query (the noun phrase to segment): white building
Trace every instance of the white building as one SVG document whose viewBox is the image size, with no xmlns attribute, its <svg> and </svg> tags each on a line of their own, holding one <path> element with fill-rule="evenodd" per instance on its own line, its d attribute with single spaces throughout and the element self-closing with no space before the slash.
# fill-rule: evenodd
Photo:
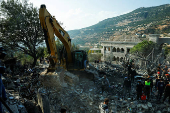
<svg viewBox="0 0 170 113">
<path fill-rule="evenodd" d="M 113 61 L 118 60 L 116 61 L 121 61 L 126 58 L 126 56 L 129 52 L 131 48 L 134 48 L 132 47 L 136 45 L 140 42 L 142 41 L 136 36 L 123 36 L 119 38 L 112 41 L 101 41 L 100 43 L 102 47 L 101 54 L 102 52 L 103 56 L 101 60 L 105 61 L 106 59 L 107 61 L 108 56 L 110 56 L 112 60 Z"/>
</svg>

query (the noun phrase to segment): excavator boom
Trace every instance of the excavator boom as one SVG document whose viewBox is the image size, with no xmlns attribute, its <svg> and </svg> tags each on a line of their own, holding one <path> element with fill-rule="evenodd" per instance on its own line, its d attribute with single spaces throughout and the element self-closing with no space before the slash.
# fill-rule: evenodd
<svg viewBox="0 0 170 113">
<path fill-rule="evenodd" d="M 60 25 L 57 20 L 53 17 L 52 16 L 47 10 L 45 5 L 41 5 L 39 12 L 39 17 L 41 24 L 42 27 L 44 32 L 46 44 L 48 49 L 49 54 L 53 57 L 54 62 L 58 62 L 58 57 L 56 45 L 54 34 L 56 35 L 63 44 L 67 52 L 67 58 L 69 59 L 67 59 L 69 63 L 72 63 L 71 48 L 71 40 L 68 34 Z"/>
<path fill-rule="evenodd" d="M 84 69 L 84 61 L 88 60 L 87 59 L 87 56 L 85 51 L 81 50 L 71 51 L 71 40 L 68 33 L 62 28 L 58 22 L 47 10 L 45 5 L 41 5 L 40 9 L 39 10 L 39 16 L 40 22 L 44 32 L 45 40 L 48 50 L 48 51 L 50 55 L 50 61 L 51 67 L 55 70 L 56 66 L 57 68 L 59 63 L 59 58 L 57 49 L 55 39 L 54 33 L 56 35 L 63 44 L 66 51 L 65 59 L 63 64 L 65 64 L 66 65 L 61 65 L 61 55 L 60 58 L 60 67 L 66 68 L 79 69 Z"/>
</svg>

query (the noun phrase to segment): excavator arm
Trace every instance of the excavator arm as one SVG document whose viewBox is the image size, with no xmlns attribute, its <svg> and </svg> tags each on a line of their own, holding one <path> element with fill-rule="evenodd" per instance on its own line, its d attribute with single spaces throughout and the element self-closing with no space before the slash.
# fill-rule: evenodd
<svg viewBox="0 0 170 113">
<path fill-rule="evenodd" d="M 58 22 L 47 10 L 45 5 L 41 5 L 40 9 L 39 10 L 39 16 L 40 22 L 44 32 L 46 45 L 47 45 L 48 53 L 50 54 L 53 61 L 52 60 L 53 64 L 53 67 L 55 67 L 58 62 L 59 59 L 57 58 L 59 57 L 57 53 L 57 49 L 55 39 L 54 33 L 56 35 L 63 44 L 66 50 L 67 54 L 67 60 L 69 64 L 72 63 L 71 46 L 71 40 L 67 32 L 62 28 Z"/>
</svg>

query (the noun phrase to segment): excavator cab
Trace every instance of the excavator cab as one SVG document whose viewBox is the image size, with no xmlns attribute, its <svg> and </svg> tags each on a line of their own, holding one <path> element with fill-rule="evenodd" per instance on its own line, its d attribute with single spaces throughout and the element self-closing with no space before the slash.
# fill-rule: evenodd
<svg viewBox="0 0 170 113">
<path fill-rule="evenodd" d="M 73 64 L 74 69 L 81 70 L 82 69 L 83 71 L 83 69 L 87 67 L 85 67 L 86 65 L 87 59 L 87 55 L 85 51 L 81 50 L 77 50 L 72 52 Z"/>
</svg>

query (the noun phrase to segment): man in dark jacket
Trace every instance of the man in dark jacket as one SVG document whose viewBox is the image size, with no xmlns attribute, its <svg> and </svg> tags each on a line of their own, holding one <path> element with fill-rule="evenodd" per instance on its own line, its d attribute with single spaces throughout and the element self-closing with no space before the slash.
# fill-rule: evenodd
<svg viewBox="0 0 170 113">
<path fill-rule="evenodd" d="M 131 81 L 126 77 L 125 76 L 124 85 L 123 83 L 124 95 L 123 93 L 124 97 L 125 97 L 128 91 L 129 94 L 129 98 L 130 97 L 131 87 Z"/>
<path fill-rule="evenodd" d="M 132 67 L 131 74 L 131 81 L 135 82 L 134 81 L 134 76 L 136 76 L 136 70 L 133 68 Z"/>
<path fill-rule="evenodd" d="M 106 75 L 105 75 L 100 79 L 102 82 L 102 88 L 101 86 L 102 90 L 102 95 L 104 91 L 110 92 L 109 91 L 110 84 L 108 79 Z"/>
<path fill-rule="evenodd" d="M 148 76 L 150 83 L 151 81 L 150 87 L 150 91 L 152 95 L 153 84 L 153 80 L 150 76 L 149 74 Z"/>
<path fill-rule="evenodd" d="M 170 103 L 170 83 L 166 85 L 165 89 L 163 103 L 165 101 L 168 96 L 169 98 L 169 105 Z"/>
<path fill-rule="evenodd" d="M 160 72 L 157 72 L 156 79 L 155 88 L 157 88 L 157 84 L 159 80 L 160 82 L 160 80 L 159 76 Z"/>
<path fill-rule="evenodd" d="M 158 102 L 160 100 L 164 91 L 165 86 L 165 82 L 164 84 L 163 79 L 159 79 L 161 80 L 157 83 L 158 97 L 157 95 Z"/>
<path fill-rule="evenodd" d="M 138 101 L 140 97 L 141 99 L 142 93 L 144 86 L 141 82 L 142 81 L 138 81 L 137 85 L 136 86 L 137 95 L 137 99 Z"/>
<path fill-rule="evenodd" d="M 128 77 L 129 79 L 131 74 L 132 68 L 131 70 L 132 67 L 130 63 L 128 65 L 128 69 L 127 67 L 128 71 Z"/>
</svg>

